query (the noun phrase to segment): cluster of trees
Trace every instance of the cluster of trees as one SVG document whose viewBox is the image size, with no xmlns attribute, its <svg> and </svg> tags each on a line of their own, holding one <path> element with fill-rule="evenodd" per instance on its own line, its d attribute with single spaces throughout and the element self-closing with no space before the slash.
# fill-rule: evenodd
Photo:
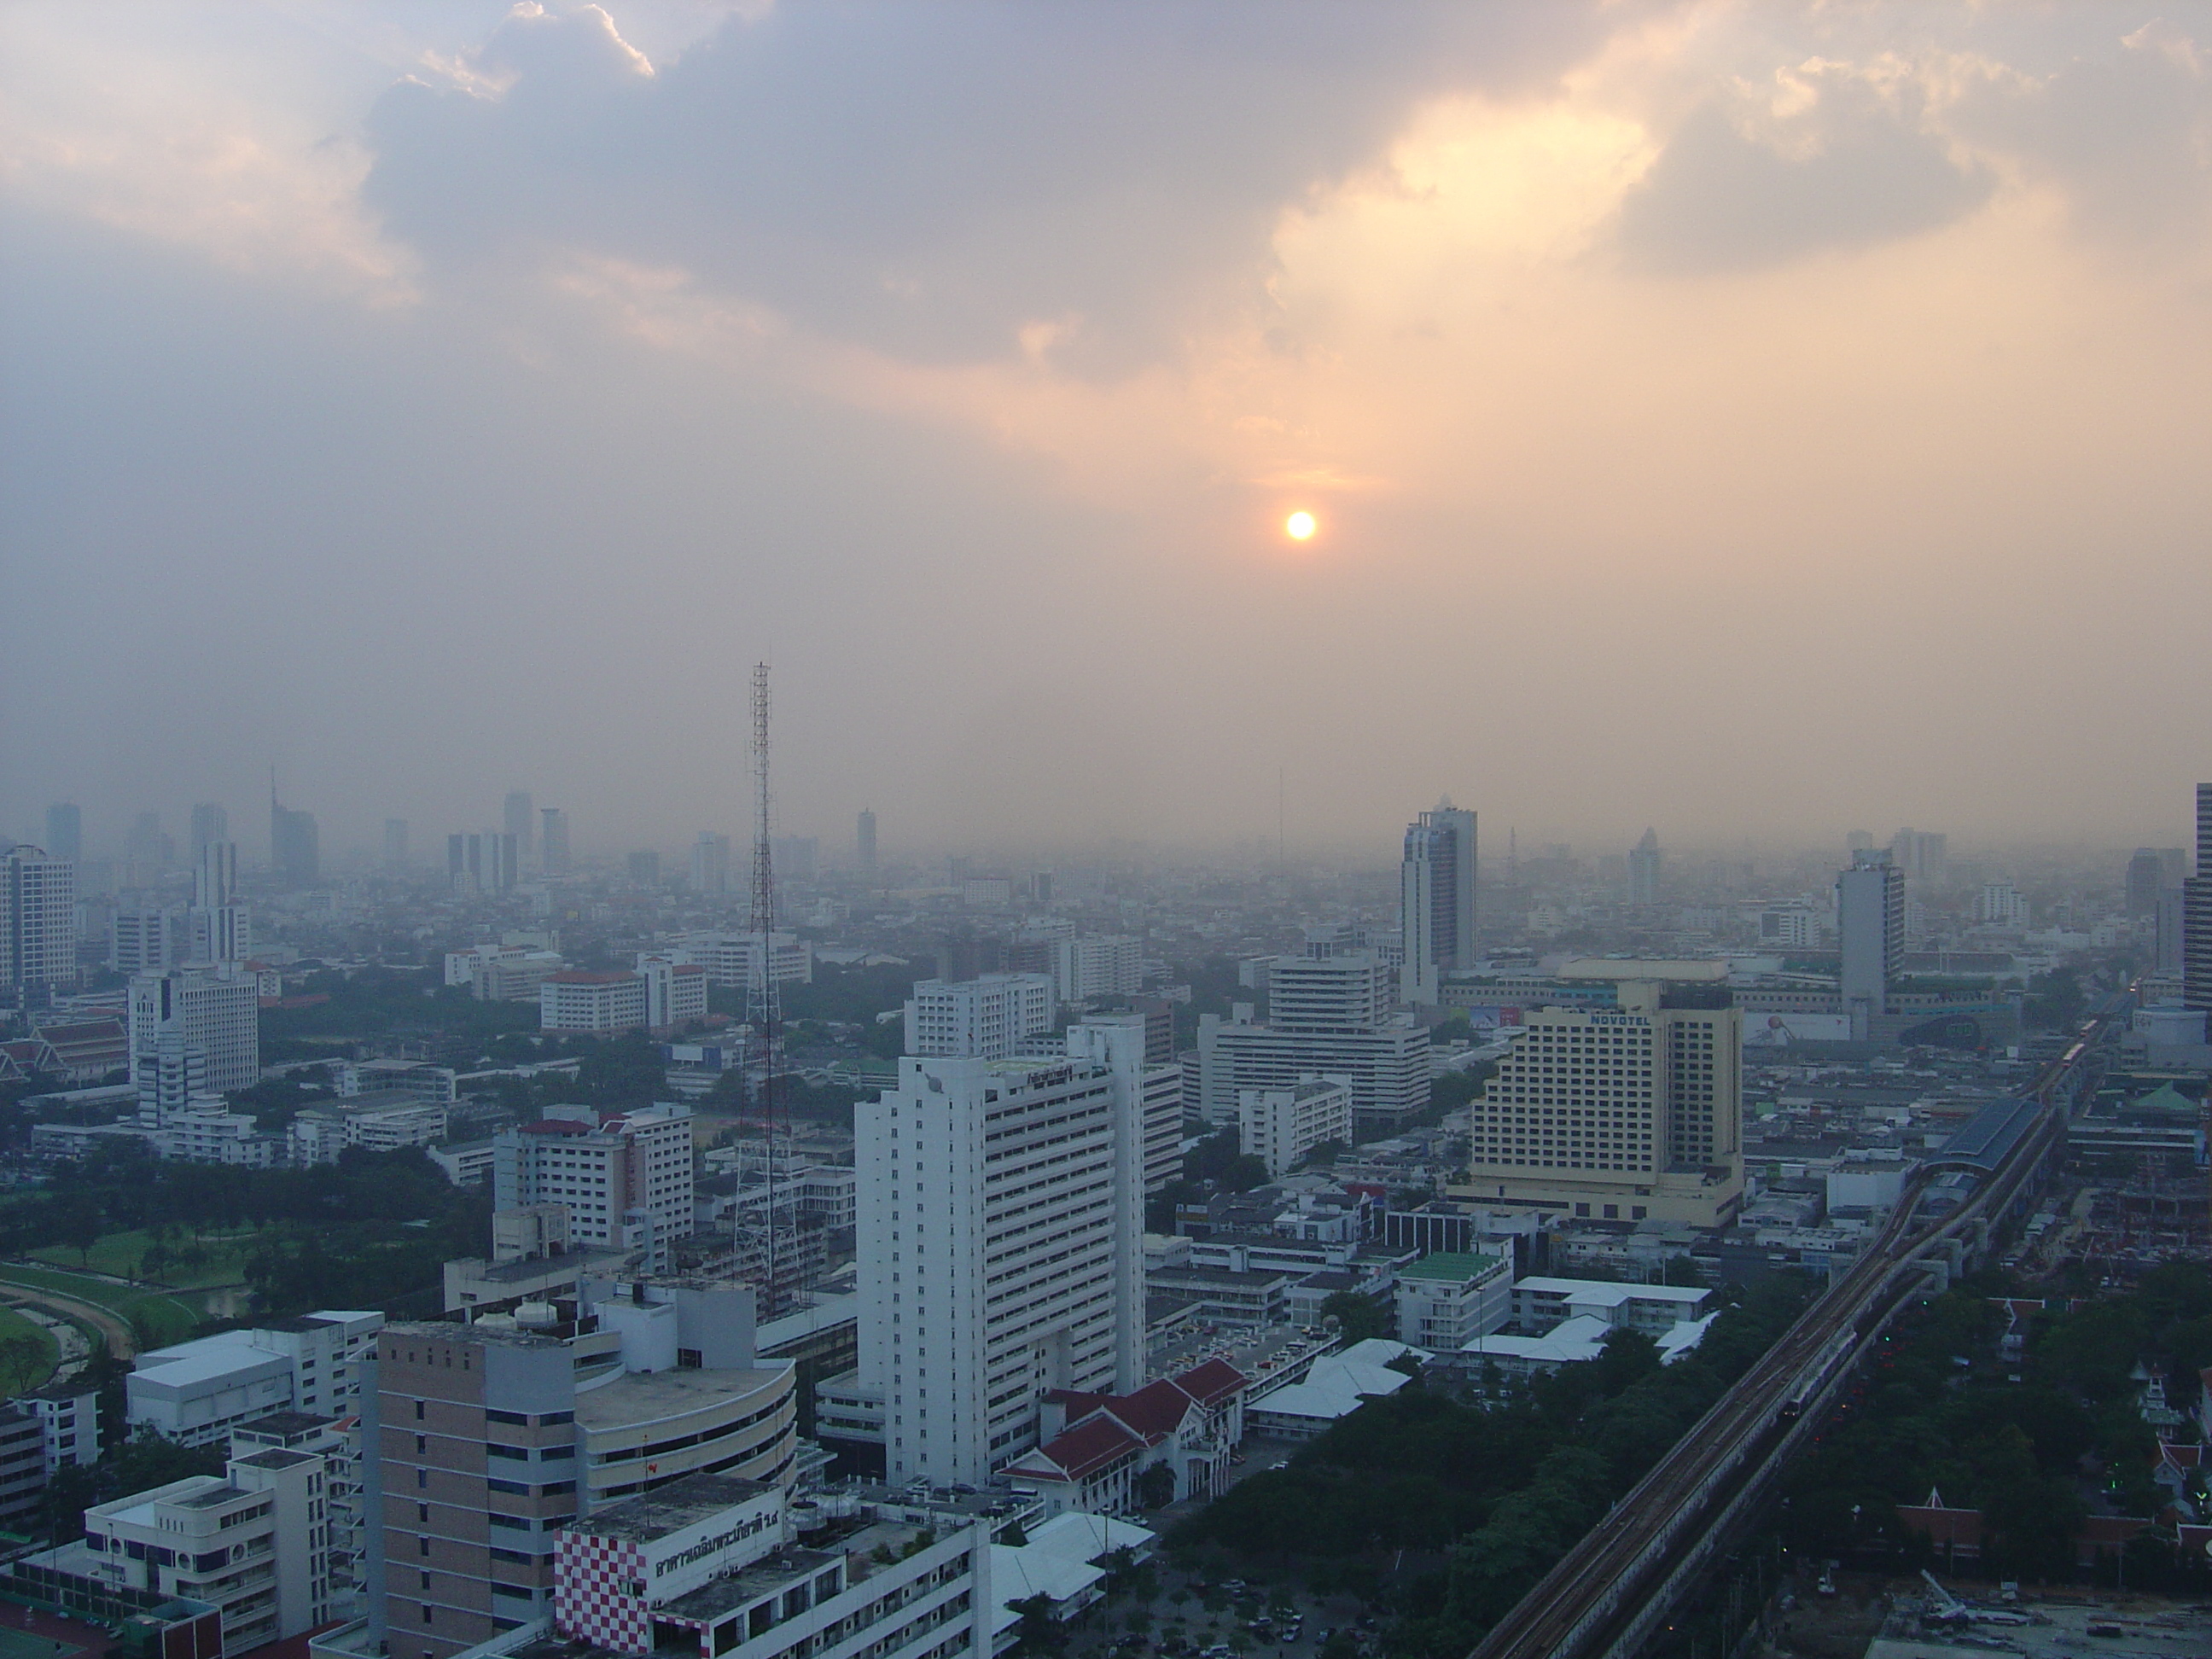
<svg viewBox="0 0 2212 1659">
<path fill-rule="evenodd" d="M 2139 1361 L 2165 1371 L 2183 1387 L 2212 1360 L 2212 1269 L 2191 1262 L 2154 1268 L 2132 1291 L 2041 1316 L 2032 1328 L 2024 1363 L 2008 1363 L 1998 1353 L 2003 1316 L 1990 1295 L 2002 1285 L 1977 1281 L 1901 1317 L 1842 1422 L 1791 1472 L 1786 1532 L 1794 1547 L 1825 1555 L 1880 1549 L 1916 1558 L 1920 1547 L 1897 1522 L 1895 1506 L 1922 1504 L 1935 1487 L 1950 1507 L 1978 1509 L 1984 1517 L 1986 1566 L 2005 1577 L 2066 1577 L 2072 1572 L 2074 1534 L 2087 1504 L 2083 1459 L 2098 1470 L 2101 1496 L 2122 1514 L 2153 1516 L 2166 1500 L 2149 1476 L 2154 1439 L 2137 1413 L 2133 1372 Z"/>
<path fill-rule="evenodd" d="M 310 972 L 287 984 L 287 999 L 319 999 L 304 1006 L 264 1009 L 258 1021 L 264 1063 L 327 1056 L 358 1038 L 408 1033 L 477 1036 L 488 1042 L 503 1033 L 535 1030 L 538 1021 L 537 1005 L 479 1001 L 466 987 L 447 987 L 434 970 L 372 967 L 349 973 L 332 970 Z"/>
<path fill-rule="evenodd" d="M 1698 1351 L 1664 1367 L 1650 1338 L 1618 1332 L 1600 1359 L 1537 1380 L 1522 1398 L 1488 1410 L 1462 1404 L 1417 1384 L 1367 1405 L 1299 1451 L 1287 1468 L 1254 1475 L 1170 1534 L 1170 1547 L 1188 1559 L 1218 1551 L 1294 1564 L 1336 1588 L 1368 1587 L 1395 1614 L 1387 1636 L 1391 1652 L 1414 1659 L 1459 1659 L 1607 1507 L 1632 1485 L 1799 1315 L 1813 1288 L 1798 1275 L 1773 1276 L 1717 1319 Z M 1402 1549 L 1436 1562 L 1381 1589 L 1381 1561 Z"/>
<path fill-rule="evenodd" d="M 453 1187 L 419 1149 L 380 1153 L 349 1148 L 337 1164 L 258 1171 L 155 1159 L 135 1146 L 96 1148 L 82 1159 L 57 1166 L 46 1188 L 0 1208 L 0 1255 L 57 1245 L 83 1251 L 108 1232 L 149 1230 L 180 1260 L 199 1232 L 264 1229 L 268 1234 L 246 1267 L 264 1313 L 281 1316 L 332 1304 L 425 1311 L 421 1297 L 437 1289 L 445 1257 L 479 1252 L 489 1225 L 489 1195 Z"/>
</svg>

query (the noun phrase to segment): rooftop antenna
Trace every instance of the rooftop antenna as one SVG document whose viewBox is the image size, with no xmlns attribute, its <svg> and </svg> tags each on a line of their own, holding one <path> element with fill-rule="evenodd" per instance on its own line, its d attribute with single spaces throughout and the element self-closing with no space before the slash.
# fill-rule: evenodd
<svg viewBox="0 0 2212 1659">
<path fill-rule="evenodd" d="M 749 975 L 747 1014 L 760 1071 L 760 1108 L 765 1146 L 766 1194 L 763 1301 L 770 1311 L 776 1306 L 777 1237 L 775 1060 L 780 1018 L 780 999 L 774 974 L 773 940 L 775 903 L 770 823 L 769 732 L 770 700 L 768 663 L 756 663 L 752 675 L 752 757 L 757 793 L 750 903 L 750 931 L 758 937 L 757 978 Z"/>
</svg>

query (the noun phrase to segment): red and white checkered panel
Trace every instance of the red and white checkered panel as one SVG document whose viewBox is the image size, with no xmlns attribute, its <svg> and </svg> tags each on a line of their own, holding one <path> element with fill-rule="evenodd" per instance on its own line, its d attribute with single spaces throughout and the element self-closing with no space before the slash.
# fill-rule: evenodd
<svg viewBox="0 0 2212 1659">
<path fill-rule="evenodd" d="M 563 1531 L 557 1539 L 555 1568 L 555 1619 L 561 1633 L 623 1654 L 650 1654 L 653 1645 L 648 1604 L 644 1596 L 631 1594 L 631 1585 L 645 1582 L 643 1551 L 634 1542 Z"/>
</svg>

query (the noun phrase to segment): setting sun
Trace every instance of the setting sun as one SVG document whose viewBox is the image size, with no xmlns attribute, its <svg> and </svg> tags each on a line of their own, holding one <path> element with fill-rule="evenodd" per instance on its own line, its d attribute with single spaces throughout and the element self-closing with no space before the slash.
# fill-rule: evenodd
<svg viewBox="0 0 2212 1659">
<path fill-rule="evenodd" d="M 1304 541 L 1313 538 L 1317 527 L 1317 521 L 1311 513 L 1301 510 L 1291 514 L 1285 522 L 1286 533 L 1294 540 Z"/>
</svg>

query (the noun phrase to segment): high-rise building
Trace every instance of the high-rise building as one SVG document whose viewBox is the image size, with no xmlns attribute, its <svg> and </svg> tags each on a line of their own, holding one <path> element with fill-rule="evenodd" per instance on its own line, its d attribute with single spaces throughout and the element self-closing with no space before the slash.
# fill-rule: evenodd
<svg viewBox="0 0 2212 1659">
<path fill-rule="evenodd" d="M 205 848 L 210 843 L 229 841 L 227 811 L 222 805 L 212 803 L 198 803 L 191 807 L 190 836 L 192 860 L 198 864 Z"/>
<path fill-rule="evenodd" d="M 502 824 L 503 832 L 514 839 L 519 853 L 526 858 L 532 854 L 536 825 L 532 799 L 529 791 L 515 790 L 508 793 L 504 802 Z"/>
<path fill-rule="evenodd" d="M 693 893 L 703 896 L 724 896 L 730 890 L 731 841 L 730 836 L 702 830 L 690 850 L 690 884 Z"/>
<path fill-rule="evenodd" d="M 174 907 L 138 902 L 119 906 L 111 919 L 110 965 L 115 971 L 128 975 L 162 969 L 182 963 L 189 954 L 191 938 L 185 915 Z"/>
<path fill-rule="evenodd" d="M 1424 1006 L 1436 1006 L 1443 975 L 1455 969 L 1472 969 L 1477 961 L 1476 813 L 1452 807 L 1448 797 L 1434 811 L 1422 812 L 1405 834 L 1401 870 L 1401 902 L 1405 951 L 1401 988 L 1401 1000 Z"/>
<path fill-rule="evenodd" d="M 1085 935 L 1054 940 L 1054 969 L 1056 996 L 1065 1003 L 1082 1003 L 1109 997 L 1123 998 L 1133 996 L 1141 988 L 1143 961 L 1142 941 L 1131 935 Z"/>
<path fill-rule="evenodd" d="M 678 935 L 669 953 L 673 960 L 696 964 L 706 969 L 710 984 L 757 992 L 762 984 L 762 939 L 758 933 L 723 930 L 696 930 Z M 774 982 L 779 986 L 812 982 L 813 963 L 811 942 L 797 934 L 779 930 L 769 934 L 768 950 L 773 966 Z"/>
<path fill-rule="evenodd" d="M 659 1103 L 650 1108 L 602 1116 L 586 1107 L 556 1107 L 547 1117 L 501 1133 L 495 1139 L 493 1174 L 495 1208 L 504 1211 L 544 1203 L 561 1203 L 568 1208 L 571 1238 L 583 1244 L 665 1252 L 668 1241 L 692 1235 L 694 1165 L 690 1109 L 682 1103 Z"/>
<path fill-rule="evenodd" d="M 258 977 L 219 966 L 172 968 L 136 975 L 130 985 L 129 1025 L 131 1080 L 137 1089 L 142 1123 L 158 1127 L 163 1113 L 186 1110 L 195 1097 L 248 1088 L 258 1081 Z"/>
<path fill-rule="evenodd" d="M 319 826 L 313 813 L 283 807 L 271 793 L 271 832 L 272 868 L 279 879 L 295 885 L 312 884 L 319 876 Z"/>
<path fill-rule="evenodd" d="M 1932 832 L 1919 832 L 1906 827 L 1898 831 L 1890 843 L 1893 861 L 1909 880 L 1940 884 L 1945 877 L 1948 856 L 1948 834 Z"/>
<path fill-rule="evenodd" d="M 2139 919 L 2153 918 L 2156 915 L 2159 894 L 2166 884 L 2164 862 L 2160 849 L 2140 846 L 2131 856 L 2125 875 L 2125 904 L 2128 915 Z"/>
<path fill-rule="evenodd" d="M 2179 976 L 2185 973 L 2185 943 L 2186 927 L 2186 889 L 2179 884 L 2160 890 L 2155 912 L 2154 971 L 2163 976 Z"/>
<path fill-rule="evenodd" d="M 1389 969 L 1374 951 L 1344 950 L 1315 940 L 1304 955 L 1267 960 L 1267 1020 L 1254 1024 L 1244 1004 L 1231 1023 L 1209 1014 L 1200 1018 L 1198 1048 L 1199 1113 L 1210 1125 L 1237 1125 L 1243 1091 L 1291 1089 L 1311 1075 L 1342 1078 L 1350 1087 L 1356 1129 L 1363 1133 L 1388 1132 L 1430 1103 L 1431 1084 L 1429 1035 L 1410 1015 L 1391 1015 Z"/>
<path fill-rule="evenodd" d="M 1106 1065 L 1114 1074 L 1117 1090 L 1136 1099 L 1143 1145 L 1143 1184 L 1147 1197 L 1164 1191 L 1181 1175 L 1183 1104 L 1182 1066 L 1173 1053 L 1171 1030 L 1165 1048 L 1158 1041 L 1157 1022 L 1146 1011 L 1092 1015 L 1070 1027 L 1065 1039 L 1070 1058 Z"/>
<path fill-rule="evenodd" d="M 1042 1402 L 1054 1390 L 1128 1393 L 1141 1381 L 1143 1177 L 1139 1109 L 1105 1064 L 1074 1060 L 908 1057 L 902 1060 L 899 1087 L 858 1108 L 860 1395 L 879 1403 L 888 1480 L 981 1485 L 995 1468 L 1039 1443 Z"/>
<path fill-rule="evenodd" d="M 1307 1078 L 1285 1089 L 1240 1090 L 1238 1103 L 1239 1143 L 1242 1152 L 1259 1158 L 1266 1165 L 1270 1180 L 1279 1180 L 1316 1147 L 1331 1143 L 1349 1146 L 1353 1130 L 1351 1090 L 1343 1080 Z"/>
<path fill-rule="evenodd" d="M 565 810 L 553 807 L 540 808 L 541 836 L 540 841 L 541 867 L 547 875 L 567 874 L 571 867 L 568 819 Z"/>
<path fill-rule="evenodd" d="M 368 1644 L 359 1650 L 402 1659 L 444 1659 L 553 1612 L 558 1539 L 580 1518 L 702 1473 L 787 1487 L 797 1453 L 794 1363 L 757 1358 L 749 1288 L 583 1279 L 547 1309 L 553 1318 L 530 1324 L 507 1315 L 466 1323 L 392 1323 L 380 1334 L 363 1437 L 380 1455 L 364 1459 L 369 1516 Z"/>
<path fill-rule="evenodd" d="M 520 846 L 514 836 L 498 830 L 447 836 L 448 884 L 455 893 L 493 895 L 512 891 L 520 879 Z"/>
<path fill-rule="evenodd" d="M 969 1057 L 998 1060 L 1023 1051 L 1040 1034 L 1050 1031 L 1055 1017 L 1055 998 L 1051 980 L 1041 975 L 989 974 L 973 979 L 953 981 L 933 979 L 917 981 L 904 1007 L 905 1051 L 908 1055 L 930 1058 Z"/>
<path fill-rule="evenodd" d="M 863 809 L 858 815 L 856 824 L 856 861 L 863 871 L 873 871 L 877 866 L 877 817 L 872 809 Z"/>
<path fill-rule="evenodd" d="M 1839 873 L 1836 885 L 1840 965 L 1839 988 L 1844 1011 L 1851 1017 L 1854 1038 L 1867 1039 L 1872 1018 L 1887 1013 L 1887 986 L 1902 973 L 1905 943 L 1905 876 L 1888 852 L 1869 849 L 1854 853 L 1851 867 Z"/>
<path fill-rule="evenodd" d="M 19 844 L 0 853 L 0 984 L 23 1006 L 42 1003 L 54 988 L 74 984 L 77 978 L 76 948 L 76 863 L 28 844 Z"/>
<path fill-rule="evenodd" d="M 1636 906 L 1650 906 L 1658 903 L 1663 855 L 1654 829 L 1648 828 L 1641 839 L 1627 855 L 1628 903 Z"/>
<path fill-rule="evenodd" d="M 235 842 L 215 839 L 204 846 L 195 873 L 194 902 L 185 918 L 189 934 L 185 959 L 196 963 L 240 963 L 252 954 L 248 908 L 239 902 L 237 851 Z"/>
<path fill-rule="evenodd" d="M 383 862 L 386 872 L 398 872 L 408 868 L 410 858 L 410 825 L 407 818 L 388 817 L 383 823 Z"/>
<path fill-rule="evenodd" d="M 1454 1194 L 1486 1204 L 1596 1220 L 1656 1220 L 1708 1227 L 1729 1224 L 1741 1205 L 1741 1023 L 1721 963 L 1596 961 L 1567 969 L 1567 977 L 1617 976 L 1615 1009 L 1553 1007 L 1527 1012 L 1514 1046 L 1473 1103 L 1470 1180 Z"/>
<path fill-rule="evenodd" d="M 2183 881 L 2183 951 L 2184 1001 L 2188 1008 L 2212 1011 L 2212 783 L 2198 783 L 2196 793 L 2195 873 Z"/>
<path fill-rule="evenodd" d="M 52 857 L 72 861 L 81 860 L 83 855 L 82 811 L 76 804 L 63 803 L 48 806 L 46 814 L 46 848 Z"/>
</svg>

